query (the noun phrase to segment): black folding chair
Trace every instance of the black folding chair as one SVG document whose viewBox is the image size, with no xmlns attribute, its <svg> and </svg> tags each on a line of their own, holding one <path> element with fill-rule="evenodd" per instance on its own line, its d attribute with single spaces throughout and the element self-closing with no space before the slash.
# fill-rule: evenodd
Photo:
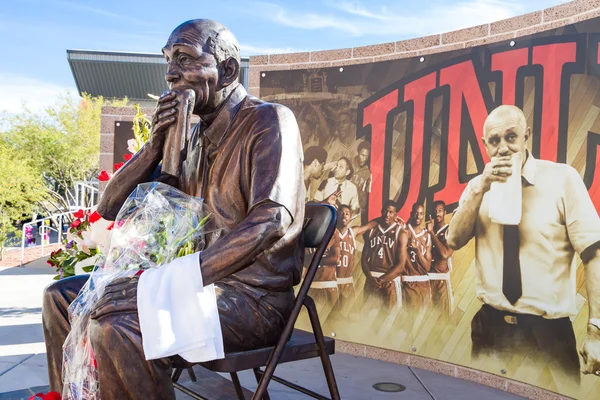
<svg viewBox="0 0 600 400">
<path fill-rule="evenodd" d="M 237 372 L 252 369 L 258 382 L 258 386 L 252 400 L 269 399 L 267 388 L 270 381 L 274 380 L 314 398 L 328 400 L 326 397 L 273 375 L 277 364 L 312 358 L 320 357 L 332 400 L 340 399 L 338 389 L 329 355 L 335 353 L 335 339 L 324 337 L 314 302 L 307 294 L 322 257 L 335 230 L 336 222 L 336 211 L 333 206 L 321 204 L 307 204 L 305 210 L 305 218 L 303 232 L 305 247 L 316 249 L 295 301 L 293 309 L 276 346 L 243 352 L 227 353 L 225 358 L 199 364 L 203 367 L 215 372 L 230 373 L 239 400 L 245 399 Z M 177 382 L 184 369 L 188 369 L 191 380 L 196 381 L 190 364 L 185 363 L 175 364 L 172 379 L 175 387 L 195 399 L 208 400 Z M 294 328 L 303 304 L 307 309 L 313 333 Z"/>
</svg>

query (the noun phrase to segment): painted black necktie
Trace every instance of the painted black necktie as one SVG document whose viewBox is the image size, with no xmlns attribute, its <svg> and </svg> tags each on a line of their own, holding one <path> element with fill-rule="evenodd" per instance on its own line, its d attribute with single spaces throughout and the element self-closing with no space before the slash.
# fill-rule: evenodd
<svg viewBox="0 0 600 400">
<path fill-rule="evenodd" d="M 520 242 L 518 225 L 504 225 L 503 242 L 503 253 L 504 257 L 503 270 L 503 282 L 502 289 L 504 294 L 511 304 L 514 304 L 522 295 L 522 286 L 521 271 L 519 257 L 519 248 Z"/>
</svg>

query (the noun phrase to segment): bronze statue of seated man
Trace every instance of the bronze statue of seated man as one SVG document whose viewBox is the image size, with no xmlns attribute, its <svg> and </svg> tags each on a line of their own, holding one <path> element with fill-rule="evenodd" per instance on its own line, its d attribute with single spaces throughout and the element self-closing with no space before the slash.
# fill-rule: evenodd
<svg viewBox="0 0 600 400">
<path fill-rule="evenodd" d="M 154 114 L 151 140 L 117 172 L 107 185 L 97 211 L 105 219 L 114 220 L 122 204 L 139 183 L 155 180 L 167 181 L 189 195 L 202 198 L 213 213 L 221 234 L 208 240 L 208 247 L 199 254 L 204 285 L 215 284 L 225 352 L 240 351 L 274 345 L 290 313 L 294 299 L 293 286 L 299 283 L 304 249 L 301 236 L 304 213 L 303 157 L 298 126 L 293 113 L 283 106 L 265 102 L 249 95 L 238 81 L 240 70 L 239 46 L 233 34 L 221 24 L 208 20 L 191 20 L 174 29 L 162 51 L 168 63 L 166 77 L 170 90 L 161 96 Z M 109 286 L 93 313 L 90 328 L 91 342 L 96 359 L 102 398 L 175 399 L 171 379 L 171 358 L 145 361 L 136 302 L 138 278 L 133 277 Z M 45 291 L 43 302 L 43 326 L 46 343 L 51 390 L 62 392 L 62 346 L 70 329 L 67 309 L 87 280 L 88 276 L 77 276 L 52 283 Z M 195 94 L 194 114 L 200 117 L 200 122 L 192 129 L 179 176 L 167 176 L 160 171 L 166 132 L 178 119 L 178 93 L 191 88 Z"/>
</svg>

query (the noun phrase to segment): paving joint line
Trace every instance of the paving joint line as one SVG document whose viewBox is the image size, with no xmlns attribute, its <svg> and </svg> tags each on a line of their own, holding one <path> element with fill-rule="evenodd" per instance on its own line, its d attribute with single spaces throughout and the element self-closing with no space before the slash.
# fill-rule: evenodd
<svg viewBox="0 0 600 400">
<path fill-rule="evenodd" d="M 413 367 L 408 366 L 408 368 L 415 377 L 419 382 L 422 386 L 427 392 L 433 400 L 437 400 L 433 394 L 431 392 L 420 378 L 415 372 L 412 368 Z"/>
<path fill-rule="evenodd" d="M 27 357 L 14 365 L 6 370 L 0 373 L 0 377 L 1 377 L 12 370 L 24 363 L 26 361 L 38 354 L 39 353 L 34 353 L 36 354 L 32 354 Z"/>
</svg>

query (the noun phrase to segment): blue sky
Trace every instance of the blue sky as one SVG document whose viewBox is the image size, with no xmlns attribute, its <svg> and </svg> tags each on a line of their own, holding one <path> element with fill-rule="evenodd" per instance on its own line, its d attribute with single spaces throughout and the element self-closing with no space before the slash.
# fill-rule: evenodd
<svg viewBox="0 0 600 400">
<path fill-rule="evenodd" d="M 243 56 L 259 54 L 342 48 L 387 42 L 445 32 L 494 21 L 561 4 L 565 0 L 434 0 L 430 1 L 402 0 L 370 0 L 356 1 L 338 0 L 266 1 L 244 0 L 160 0 L 102 0 L 2 0 L 0 8 L 0 34 L 3 50 L 0 56 L 0 111 L 18 112 L 24 102 L 35 112 L 54 102 L 58 95 L 70 92 L 76 96 L 76 89 L 66 57 L 66 49 L 78 49 L 159 53 L 172 29 L 185 20 L 196 18 L 208 18 L 220 21 L 232 30 L 240 43 Z"/>
</svg>

